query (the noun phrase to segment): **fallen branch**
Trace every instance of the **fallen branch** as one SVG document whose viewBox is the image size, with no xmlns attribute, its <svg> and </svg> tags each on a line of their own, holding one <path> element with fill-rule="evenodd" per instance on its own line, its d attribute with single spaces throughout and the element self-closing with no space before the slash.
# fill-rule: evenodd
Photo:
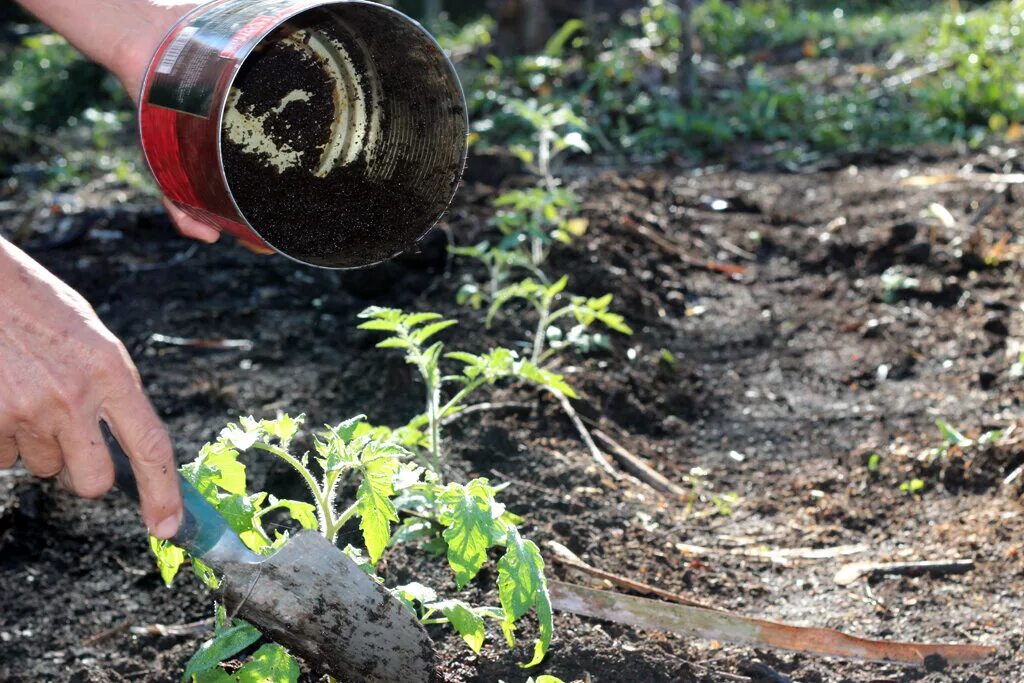
<svg viewBox="0 0 1024 683">
<path fill-rule="evenodd" d="M 601 441 L 610 449 L 613 456 L 624 469 L 648 485 L 657 490 L 682 500 L 687 498 L 688 492 L 678 485 L 669 480 L 637 456 L 633 454 L 620 444 L 602 431 L 596 429 L 592 432 L 594 437 Z"/>
<path fill-rule="evenodd" d="M 505 410 L 514 411 L 528 412 L 533 408 L 529 404 L 518 402 L 485 402 L 468 406 L 444 417 L 441 421 L 441 426 L 448 426 L 463 417 L 474 413 Z"/>
<path fill-rule="evenodd" d="M 158 624 L 142 626 L 133 626 L 129 629 L 132 634 L 139 635 L 164 636 L 179 637 L 197 635 L 206 633 L 212 630 L 214 625 L 214 621 L 211 617 L 199 621 L 181 624 L 169 625 Z"/>
<path fill-rule="evenodd" d="M 619 587 L 644 594 L 653 595 L 665 600 L 685 605 L 701 607 L 707 609 L 717 609 L 693 598 L 671 592 L 593 567 L 585 562 L 565 546 L 555 541 L 549 541 L 545 544 L 554 554 L 554 558 L 558 563 L 590 576 L 607 581 Z"/>
<path fill-rule="evenodd" d="M 823 561 L 836 558 L 859 554 L 870 550 L 870 546 L 864 544 L 835 546 L 824 548 L 785 548 L 763 549 L 737 548 L 713 548 L 683 543 L 676 543 L 675 548 L 686 555 L 719 556 L 732 556 L 762 561 L 785 566 L 797 562 L 806 562 Z"/>
<path fill-rule="evenodd" d="M 735 279 L 746 273 L 747 269 L 741 266 L 697 259 L 690 255 L 683 246 L 669 239 L 648 227 L 641 224 L 628 217 L 623 217 L 622 225 L 632 232 L 647 239 L 665 251 L 677 257 L 686 265 L 725 275 Z"/>
<path fill-rule="evenodd" d="M 713 640 L 757 647 L 767 647 L 816 655 L 900 663 L 922 666 L 937 659 L 950 664 L 981 662 L 995 653 L 995 648 L 977 645 L 960 645 L 909 643 L 872 640 L 847 635 L 831 629 L 792 626 L 689 605 L 676 604 L 613 592 L 592 589 L 553 580 L 548 583 L 552 605 L 556 610 L 657 631 L 678 633 Z"/>
<path fill-rule="evenodd" d="M 917 576 L 927 574 L 935 576 L 966 573 L 974 569 L 974 561 L 970 559 L 958 559 L 954 560 L 907 562 L 882 563 L 878 562 L 865 562 L 849 564 L 841 568 L 834 576 L 834 580 L 837 585 L 844 586 L 850 585 L 863 577 L 885 574 L 892 575 Z"/>
<path fill-rule="evenodd" d="M 551 394 L 558 400 L 563 410 L 573 423 L 595 461 L 614 481 L 620 480 L 622 475 L 611 466 L 607 459 L 594 442 L 592 437 L 573 406 L 567 396 L 559 391 L 548 389 Z"/>
</svg>

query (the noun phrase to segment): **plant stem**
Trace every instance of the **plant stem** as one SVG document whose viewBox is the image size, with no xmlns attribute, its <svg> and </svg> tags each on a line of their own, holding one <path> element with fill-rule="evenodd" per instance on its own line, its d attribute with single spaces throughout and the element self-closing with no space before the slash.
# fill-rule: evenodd
<svg viewBox="0 0 1024 683">
<path fill-rule="evenodd" d="M 270 453 L 280 458 L 292 466 L 305 481 L 311 492 L 317 508 L 321 531 L 328 540 L 332 540 L 328 531 L 334 527 L 333 512 L 330 508 L 329 492 L 321 490 L 309 469 L 300 461 L 285 450 L 259 442 L 256 442 L 253 447 Z"/>
</svg>

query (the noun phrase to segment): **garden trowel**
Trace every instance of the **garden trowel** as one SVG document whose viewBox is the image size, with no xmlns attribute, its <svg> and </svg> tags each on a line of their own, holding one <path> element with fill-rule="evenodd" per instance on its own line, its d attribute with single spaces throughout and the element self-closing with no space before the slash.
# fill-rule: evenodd
<svg viewBox="0 0 1024 683">
<path fill-rule="evenodd" d="M 184 506 L 183 522 L 172 541 L 214 569 L 222 577 L 219 591 L 228 613 L 247 620 L 267 636 L 304 659 L 310 667 L 348 683 L 429 683 L 435 680 L 435 659 L 431 640 L 413 613 L 328 540 L 314 531 L 300 531 L 271 556 L 260 556 L 249 550 L 224 519 L 191 484 L 179 476 Z M 103 430 L 114 464 L 118 487 L 138 502 L 138 489 L 127 457 L 104 423 Z"/>
</svg>

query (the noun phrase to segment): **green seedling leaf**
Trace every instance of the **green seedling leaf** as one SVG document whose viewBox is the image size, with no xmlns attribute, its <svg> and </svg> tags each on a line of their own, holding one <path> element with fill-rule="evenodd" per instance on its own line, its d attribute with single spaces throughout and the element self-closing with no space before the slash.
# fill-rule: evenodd
<svg viewBox="0 0 1024 683">
<path fill-rule="evenodd" d="M 936 424 L 944 440 L 950 445 L 954 446 L 963 444 L 969 440 L 946 422 L 941 419 L 936 420 Z"/>
<path fill-rule="evenodd" d="M 926 483 L 920 479 L 912 479 L 912 480 L 905 482 L 900 485 L 900 491 L 908 494 L 909 495 L 921 492 L 926 488 Z"/>
<path fill-rule="evenodd" d="M 191 681 L 193 677 L 214 669 L 219 664 L 243 651 L 262 637 L 261 633 L 254 627 L 244 622 L 238 622 L 236 625 L 221 632 L 211 639 L 204 642 L 197 652 L 191 657 L 186 667 L 182 680 Z"/>
<path fill-rule="evenodd" d="M 239 451 L 245 451 L 252 447 L 262 437 L 262 430 L 258 427 L 254 429 L 248 429 L 236 424 L 229 424 L 220 434 L 221 438 L 226 441 Z"/>
<path fill-rule="evenodd" d="M 868 460 L 867 467 L 868 471 L 873 473 L 877 473 L 880 469 L 881 463 L 881 456 L 876 453 L 870 456 Z"/>
<path fill-rule="evenodd" d="M 181 566 L 184 562 L 185 556 L 184 550 L 166 541 L 151 536 L 149 540 L 150 548 L 156 559 L 161 576 L 166 586 L 170 587 L 171 583 L 179 571 Z"/>
<path fill-rule="evenodd" d="M 566 383 L 562 375 L 541 369 L 529 361 L 522 361 L 518 369 L 518 374 L 522 377 L 532 381 L 541 386 L 549 388 L 561 393 L 570 398 L 577 398 L 578 396 L 574 390 Z"/>
<path fill-rule="evenodd" d="M 195 557 L 191 557 L 191 561 L 193 572 L 199 580 L 211 590 L 217 590 L 220 586 L 220 581 L 213 569 Z"/>
<path fill-rule="evenodd" d="M 529 668 L 540 664 L 547 654 L 553 634 L 553 613 L 545 580 L 543 590 L 538 593 L 535 607 L 539 629 L 539 636 L 535 643 L 534 655 L 530 662 L 524 664 L 522 668 Z"/>
<path fill-rule="evenodd" d="M 435 590 L 418 582 L 414 582 L 405 585 L 396 587 L 393 591 L 398 597 L 409 604 L 416 602 L 426 605 L 437 601 L 437 595 Z"/>
<path fill-rule="evenodd" d="M 355 437 L 361 426 L 365 423 L 366 415 L 358 415 L 354 417 L 344 421 L 330 431 L 345 444 L 350 443 Z"/>
<path fill-rule="evenodd" d="M 514 621 L 526 614 L 535 604 L 537 592 L 541 589 L 544 583 L 544 563 L 538 548 L 532 541 L 524 540 L 515 527 L 510 527 L 506 541 L 506 553 L 498 563 L 498 584 L 500 601 L 505 614 L 509 620 Z"/>
<path fill-rule="evenodd" d="M 474 653 L 479 653 L 485 638 L 484 619 L 465 603 L 457 600 L 446 600 L 446 601 L 430 604 L 429 608 L 441 611 L 453 627 L 460 635 Z"/>
<path fill-rule="evenodd" d="M 375 565 L 386 548 L 391 535 L 391 523 L 400 521 L 391 499 L 395 494 L 394 479 L 402 465 L 391 452 L 368 449 L 363 453 L 362 460 L 363 479 L 357 490 L 357 513 L 360 518 L 360 526 L 371 562 Z"/>
<path fill-rule="evenodd" d="M 315 505 L 299 501 L 289 500 L 279 500 L 272 503 L 286 509 L 292 518 L 302 526 L 305 530 L 317 530 L 319 526 L 317 516 L 317 510 Z"/>
<path fill-rule="evenodd" d="M 231 677 L 239 683 L 297 683 L 300 673 L 299 663 L 281 646 L 276 644 L 267 644 L 260 647 L 248 662 Z"/>
<path fill-rule="evenodd" d="M 274 420 L 264 420 L 260 423 L 262 431 L 266 434 L 279 440 L 282 446 L 287 446 L 290 442 L 297 432 L 300 426 L 304 421 L 304 415 L 293 418 L 285 414 Z"/>
<path fill-rule="evenodd" d="M 195 461 L 181 468 L 182 475 L 211 503 L 216 504 L 219 488 L 229 493 L 243 496 L 246 491 L 246 481 L 245 466 L 238 461 L 239 452 L 224 439 L 218 441 L 204 445 Z"/>
<path fill-rule="evenodd" d="M 538 664 L 546 654 L 553 630 L 551 610 L 544 573 L 544 563 L 539 550 L 533 542 L 523 539 L 516 528 L 510 526 L 506 542 L 506 552 L 498 564 L 498 584 L 500 601 L 507 621 L 514 622 L 525 614 L 532 608 L 536 608 L 540 625 L 540 637 L 535 646 L 534 658 L 525 666 L 529 667 Z"/>
<path fill-rule="evenodd" d="M 450 484 L 442 494 L 441 501 L 446 507 L 441 516 L 441 523 L 447 527 L 442 536 L 448 544 L 447 554 L 450 566 L 455 573 L 457 586 L 460 590 L 478 573 L 487 559 L 487 551 L 504 537 L 504 525 L 500 520 L 505 508 L 494 501 L 491 487 L 486 479 L 477 479 L 464 486 L 460 484 Z"/>
</svg>

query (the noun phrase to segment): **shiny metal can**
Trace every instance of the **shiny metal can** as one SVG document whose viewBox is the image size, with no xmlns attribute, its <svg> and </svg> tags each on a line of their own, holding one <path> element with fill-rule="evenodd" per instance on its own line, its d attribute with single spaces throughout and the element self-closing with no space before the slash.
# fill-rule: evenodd
<svg viewBox="0 0 1024 683">
<path fill-rule="evenodd" d="M 360 267 L 385 260 L 410 247 L 438 221 L 453 198 L 465 164 L 468 123 L 465 99 L 454 67 L 432 36 L 416 22 L 390 7 L 361 0 L 213 0 L 185 16 L 166 36 L 149 66 L 140 97 L 140 135 L 147 163 L 165 196 L 190 215 L 252 244 L 265 245 L 301 263 L 330 268 Z"/>
</svg>

